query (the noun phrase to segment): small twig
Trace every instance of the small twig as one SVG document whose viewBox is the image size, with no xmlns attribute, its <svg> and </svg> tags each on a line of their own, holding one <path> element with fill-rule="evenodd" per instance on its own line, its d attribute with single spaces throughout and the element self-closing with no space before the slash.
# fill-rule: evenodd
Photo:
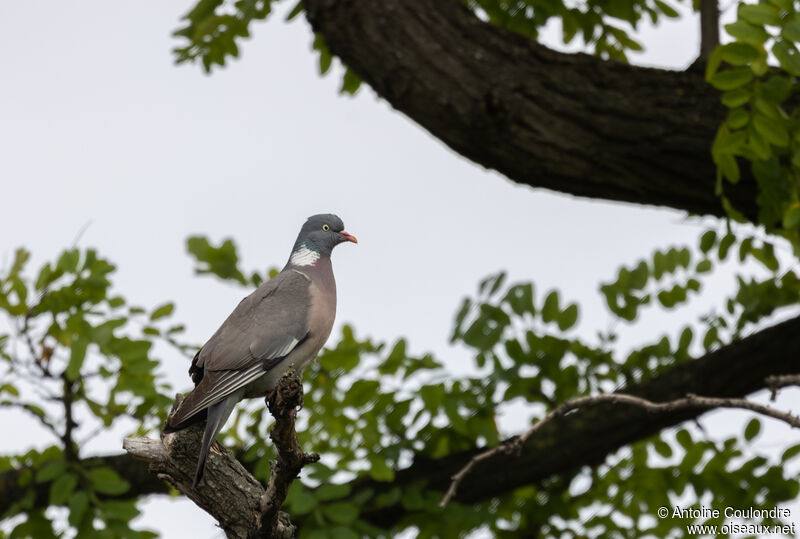
<svg viewBox="0 0 800 539">
<path fill-rule="evenodd" d="M 277 459 L 272 462 L 269 481 L 260 503 L 261 511 L 259 522 L 259 528 L 253 537 L 263 537 L 267 538 L 293 536 L 294 530 L 286 515 L 282 515 L 279 510 L 286 498 L 290 484 L 298 475 L 304 466 L 318 461 L 320 457 L 315 453 L 305 453 L 299 443 L 295 428 L 295 418 L 298 407 L 302 405 L 303 393 L 301 381 L 295 372 L 291 370 L 283 374 L 275 391 L 266 401 L 270 411 L 275 419 L 275 424 L 270 432 L 270 437 L 278 452 Z"/>
<path fill-rule="evenodd" d="M 800 386 L 800 375 L 777 375 L 773 376 L 766 377 L 766 383 L 771 392 L 770 400 L 774 402 L 778 391 L 783 388 L 791 386 Z"/>
<path fill-rule="evenodd" d="M 478 463 L 500 454 L 515 455 L 519 453 L 527 440 L 544 426 L 557 418 L 581 407 L 604 403 L 633 405 L 652 413 L 661 413 L 672 412 L 689 408 L 733 408 L 750 410 L 785 422 L 795 428 L 800 428 L 800 417 L 739 398 L 727 398 L 705 397 L 689 394 L 686 397 L 665 402 L 655 402 L 639 397 L 623 394 L 614 393 L 580 397 L 568 401 L 555 408 L 523 434 L 509 439 L 497 446 L 472 457 L 468 463 L 453 476 L 448 489 L 440 503 L 440 508 L 444 508 L 454 497 L 460 484 Z"/>
<path fill-rule="evenodd" d="M 12 401 L 0 403 L 0 407 L 18 408 L 31 414 L 35 418 L 55 436 L 59 439 L 62 439 L 56 426 L 47 419 L 45 415 L 40 414 L 41 410 L 34 404 L 25 402 Z"/>
<path fill-rule="evenodd" d="M 77 425 L 73 416 L 73 404 L 74 398 L 73 381 L 69 380 L 65 370 L 61 375 L 63 382 L 63 395 L 61 399 L 65 412 L 65 425 L 64 432 L 61 438 L 64 445 L 65 456 L 68 461 L 76 461 L 78 457 L 78 449 L 73 438 L 73 431 Z"/>
</svg>

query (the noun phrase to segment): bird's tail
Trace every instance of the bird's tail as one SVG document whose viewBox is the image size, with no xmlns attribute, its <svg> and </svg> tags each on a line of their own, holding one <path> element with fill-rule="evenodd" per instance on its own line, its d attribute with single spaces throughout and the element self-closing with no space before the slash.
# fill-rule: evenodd
<svg viewBox="0 0 800 539">
<path fill-rule="evenodd" d="M 241 399 L 242 395 L 238 392 L 229 396 L 223 400 L 207 408 L 207 420 L 201 450 L 198 458 L 198 462 L 195 477 L 193 483 L 193 488 L 196 488 L 203 475 L 204 470 L 211 443 L 213 442 L 233 410 L 237 402 Z"/>
</svg>

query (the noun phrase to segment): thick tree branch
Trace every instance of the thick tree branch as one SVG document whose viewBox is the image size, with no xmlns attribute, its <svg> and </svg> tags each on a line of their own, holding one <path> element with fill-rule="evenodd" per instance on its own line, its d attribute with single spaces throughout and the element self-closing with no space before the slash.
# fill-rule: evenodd
<svg viewBox="0 0 800 539">
<path fill-rule="evenodd" d="M 505 29 L 482 22 L 458 0 L 305 0 L 306 14 L 315 32 L 322 34 L 328 47 L 387 101 L 464 157 L 488 168 L 495 169 L 518 183 L 586 197 L 671 207 L 695 213 L 720 216 L 725 214 L 714 192 L 715 170 L 710 154 L 711 143 L 726 112 L 717 93 L 696 70 L 681 72 L 637 67 L 580 54 L 561 54 Z M 734 187 L 726 186 L 728 199 L 751 219 L 756 218 L 755 183 L 747 176 Z"/>
<path fill-rule="evenodd" d="M 297 408 L 302 402 L 302 384 L 295 372 L 291 371 L 283 375 L 276 390 L 268 402 L 270 411 L 276 420 L 270 436 L 278 451 L 278 458 L 272 464 L 268 488 L 264 489 L 259 481 L 248 472 L 230 451 L 215 443 L 209 455 L 203 480 L 197 487 L 191 487 L 205 424 L 196 424 L 183 430 L 162 435 L 160 440 L 144 438 L 127 438 L 122 447 L 133 456 L 149 463 L 149 471 L 168 482 L 216 519 L 229 538 L 273 538 L 294 537 L 295 529 L 287 515 L 279 511 L 286 497 L 290 485 L 304 465 L 319 460 L 319 455 L 304 453 L 298 442 L 294 426 L 294 421 Z"/>
<path fill-rule="evenodd" d="M 504 455 L 518 455 L 528 439 L 550 422 L 580 408 L 606 403 L 637 406 L 651 413 L 661 413 L 692 409 L 707 410 L 717 408 L 735 408 L 749 410 L 783 421 L 794 428 L 800 428 L 800 417 L 740 398 L 724 398 L 704 397 L 690 394 L 685 397 L 665 402 L 655 402 L 639 397 L 618 393 L 586 396 L 572 399 L 558 406 L 521 435 L 507 440 L 495 447 L 473 456 L 462 469 L 455 474 L 440 504 L 441 508 L 445 508 L 455 495 L 460 484 L 476 465 L 483 461 Z"/>
<path fill-rule="evenodd" d="M 496 455 L 477 464 L 473 473 L 465 477 L 454 500 L 463 503 L 471 503 L 490 499 L 519 487 L 538 483 L 554 475 L 572 473 L 583 466 L 601 463 L 607 456 L 620 448 L 703 414 L 707 409 L 690 408 L 662 413 L 655 416 L 640 408 L 605 403 L 582 409 L 578 412 L 561 416 L 545 424 L 525 441 L 518 455 Z M 621 389 L 623 393 L 658 403 L 678 399 L 690 394 L 700 394 L 717 398 L 740 398 L 767 387 L 765 380 L 772 375 L 800 374 L 800 338 L 800 316 L 721 348 L 698 359 L 676 366 L 649 380 Z M 395 481 L 389 484 L 363 478 L 350 483 L 353 491 L 369 488 L 379 492 L 425 480 L 429 488 L 445 492 L 451 483 L 451 478 L 482 450 L 476 449 L 437 459 L 429 459 L 418 455 L 412 465 L 396 474 Z M 384 508 L 375 508 L 361 514 L 361 518 L 388 530 L 406 514 L 400 505 Z"/>
</svg>

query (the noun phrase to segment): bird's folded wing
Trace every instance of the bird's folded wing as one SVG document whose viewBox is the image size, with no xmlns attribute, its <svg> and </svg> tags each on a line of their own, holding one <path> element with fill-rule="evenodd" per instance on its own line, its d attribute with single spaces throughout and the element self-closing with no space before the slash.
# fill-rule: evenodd
<svg viewBox="0 0 800 539">
<path fill-rule="evenodd" d="M 308 314 L 311 307 L 308 279 L 294 272 L 282 272 L 259 288 L 241 302 L 217 331 L 198 353 L 193 363 L 193 369 L 202 369 L 203 375 L 196 388 L 188 395 L 171 419 L 172 424 L 181 423 L 206 408 L 218 402 L 262 376 L 294 350 L 308 335 Z"/>
<path fill-rule="evenodd" d="M 309 330 L 308 326 L 311 301 L 308 279 L 303 275 L 290 271 L 285 271 L 263 284 L 239 304 L 199 352 L 196 364 L 206 371 L 244 370 L 257 362 L 287 355 L 296 344 L 305 338 Z"/>
</svg>

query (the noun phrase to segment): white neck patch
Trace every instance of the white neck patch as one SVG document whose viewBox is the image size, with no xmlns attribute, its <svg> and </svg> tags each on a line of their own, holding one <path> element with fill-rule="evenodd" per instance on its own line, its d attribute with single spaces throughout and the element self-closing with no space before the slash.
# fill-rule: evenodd
<svg viewBox="0 0 800 539">
<path fill-rule="evenodd" d="M 290 258 L 290 263 L 297 266 L 313 266 L 320 257 L 319 253 L 310 249 L 303 245 L 297 250 L 293 252 Z"/>
</svg>

